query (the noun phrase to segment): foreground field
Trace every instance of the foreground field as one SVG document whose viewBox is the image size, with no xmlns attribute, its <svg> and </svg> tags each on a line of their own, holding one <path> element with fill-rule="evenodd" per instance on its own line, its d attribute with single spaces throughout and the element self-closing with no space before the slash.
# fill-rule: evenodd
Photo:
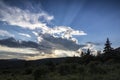
<svg viewBox="0 0 120 80">
<path fill-rule="evenodd" d="M 18 61 L 20 60 L 12 61 L 7 61 L 1 60 L 1 66 L 4 66 L 0 68 L 0 80 L 120 80 L 120 75 L 119 77 L 120 71 L 120 63 L 119 65 L 120 59 L 118 54 L 117 56 L 115 55 L 109 56 L 107 55 L 95 57 L 88 55 L 81 58 L 77 57 L 65 58 L 53 59 L 49 59 L 33 61 Z"/>
</svg>

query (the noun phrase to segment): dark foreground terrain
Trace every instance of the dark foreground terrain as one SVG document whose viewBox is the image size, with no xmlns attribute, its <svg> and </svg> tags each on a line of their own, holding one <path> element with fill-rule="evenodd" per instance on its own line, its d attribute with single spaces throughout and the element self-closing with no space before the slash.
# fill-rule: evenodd
<svg viewBox="0 0 120 80">
<path fill-rule="evenodd" d="M 48 59 L 44 59 L 32 61 L 27 61 L 14 59 L 10 60 L 0 60 L 0 80 L 120 80 L 120 53 L 119 49 L 117 49 L 108 53 L 100 54 L 97 56 L 85 55 L 81 57 L 72 57 Z"/>
</svg>

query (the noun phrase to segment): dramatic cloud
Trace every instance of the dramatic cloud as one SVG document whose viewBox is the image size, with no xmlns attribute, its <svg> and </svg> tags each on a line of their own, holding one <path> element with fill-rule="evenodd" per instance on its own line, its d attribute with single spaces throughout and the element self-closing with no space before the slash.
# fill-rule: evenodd
<svg viewBox="0 0 120 80">
<path fill-rule="evenodd" d="M 46 20 L 44 21 L 49 21 L 53 19 L 54 17 L 53 16 L 49 16 L 48 14 L 43 11 L 39 13 L 32 13 L 28 10 L 23 10 L 17 7 L 12 7 L 5 4 L 1 1 L 0 2 L 0 20 L 3 21 L 7 22 L 9 25 L 15 25 L 25 28 L 34 29 L 38 28 L 42 28 L 44 30 L 48 29 L 47 28 L 46 24 L 39 21 L 41 20 L 39 20 L 42 16 L 42 19 Z"/>
<path fill-rule="evenodd" d="M 13 58 L 13 56 L 12 52 L 13 53 L 16 54 L 16 56 L 14 56 L 15 57 L 22 59 L 24 58 L 27 59 L 33 59 L 48 58 L 53 57 L 51 58 L 57 57 L 61 57 L 72 56 L 77 55 L 75 56 L 80 56 L 80 48 L 82 47 L 78 44 L 78 40 L 73 36 L 77 36 L 88 35 L 83 31 L 77 30 L 70 28 L 72 27 L 64 26 L 54 26 L 50 27 L 46 24 L 49 24 L 50 21 L 54 19 L 54 16 L 51 16 L 44 11 L 42 10 L 39 12 L 35 13 L 25 9 L 24 10 L 20 8 L 7 5 L 3 2 L 0 1 L 0 21 L 6 22 L 6 23 L 12 27 L 14 27 L 14 24 L 16 27 L 20 27 L 27 30 L 31 31 L 31 34 L 33 33 L 36 38 L 40 44 L 41 50 L 39 51 L 31 49 L 25 48 L 26 49 L 20 48 L 11 48 L 5 47 L 0 49 L 1 52 L 5 52 L 10 53 Z M 18 31 L 18 35 L 29 38 L 32 38 L 33 36 L 22 32 L 22 33 Z M 5 35 L 10 34 L 6 32 L 4 32 Z M 10 52 L 5 51 L 5 50 L 9 50 Z M 21 54 L 23 55 L 18 55 L 18 57 L 17 54 Z M 25 55 L 28 53 L 30 55 Z M 3 33 L 2 30 L 1 32 Z"/>
<path fill-rule="evenodd" d="M 22 33 L 18 33 L 19 35 L 30 38 L 32 37 L 28 34 Z"/>
<path fill-rule="evenodd" d="M 49 30 L 48 33 L 51 34 L 56 37 L 61 37 L 67 39 L 76 40 L 76 39 L 72 37 L 75 35 L 88 35 L 83 31 L 75 30 L 70 27 L 62 26 L 57 26 L 59 27 L 55 27 Z"/>
<path fill-rule="evenodd" d="M 50 54 L 47 53 L 47 55 L 45 52 L 39 51 L 33 48 L 13 48 L 4 46 L 0 46 L 0 60 L 1 58 L 4 59 L 8 59 L 15 58 L 19 59 L 32 60 L 46 58 L 53 58 L 62 57 L 71 56 L 71 57 L 75 55 L 78 56 L 79 56 L 79 53 L 78 53 L 74 51 L 60 50 L 52 50 L 54 51 Z"/>
<path fill-rule="evenodd" d="M 25 47 L 27 48 L 17 47 L 19 48 L 12 47 L 0 46 L 0 55 L 2 59 L 5 58 L 5 59 L 16 58 L 21 59 L 32 60 L 46 58 L 50 58 L 65 57 L 80 56 L 82 51 L 89 49 L 90 49 L 92 55 L 97 55 L 97 49 L 96 51 L 95 46 L 94 44 L 86 43 L 86 44 L 81 46 L 73 43 L 70 40 L 70 42 L 64 39 L 65 40 L 62 40 L 66 42 L 59 43 L 59 41 L 58 42 L 56 41 L 60 39 L 55 38 L 57 39 L 54 40 L 55 39 L 51 39 L 53 42 L 46 39 L 42 41 L 41 46 L 42 44 L 44 45 L 39 47 L 41 47 L 39 51 L 39 49 L 31 48 L 29 48 Z M 71 46 L 68 45 L 70 44 Z M 61 39 L 60 41 L 62 41 Z M 64 43 L 66 44 L 63 44 Z"/>
<path fill-rule="evenodd" d="M 5 37 L 14 37 L 14 35 L 5 30 L 0 30 L 0 36 Z"/>
<path fill-rule="evenodd" d="M 12 7 L 7 5 L 2 2 L 0 2 L 0 20 L 3 21 L 7 22 L 10 25 L 15 25 L 19 26 L 23 28 L 28 28 L 33 30 L 38 29 L 39 29 L 41 30 L 36 33 L 40 33 L 45 34 L 45 33 L 53 35 L 55 37 L 60 37 L 68 39 L 70 39 L 77 42 L 78 41 L 74 38 L 72 37 L 75 35 L 85 35 L 87 34 L 83 31 L 75 30 L 69 27 L 63 26 L 59 26 L 51 28 L 47 26 L 47 22 L 50 21 L 54 18 L 53 16 L 49 16 L 48 14 L 43 11 L 41 11 L 38 13 L 33 13 L 28 10 L 23 10 L 17 7 Z M 41 21 L 40 20 L 41 18 L 46 21 L 46 24 L 44 21 L 44 23 Z"/>
<path fill-rule="evenodd" d="M 54 42 L 52 43 L 55 43 L 57 41 L 55 40 L 56 38 L 58 42 L 59 40 L 59 42 L 56 43 L 60 43 L 63 42 L 63 41 L 67 43 L 68 42 L 69 42 L 70 39 L 71 41 L 76 43 L 77 44 L 78 44 L 78 40 L 75 38 L 73 37 L 77 35 L 77 36 L 86 35 L 88 35 L 83 31 L 75 30 L 69 27 L 63 26 L 56 26 L 58 27 L 49 28 L 48 31 L 43 32 L 45 33 L 41 33 L 40 31 L 37 32 L 35 31 L 31 32 L 37 37 L 38 42 L 42 42 L 41 41 L 46 39 L 47 38 L 48 39 L 49 37 L 49 41 L 53 40 Z M 71 46 L 73 46 L 72 44 Z M 67 41 L 66 40 L 67 38 Z"/>
</svg>

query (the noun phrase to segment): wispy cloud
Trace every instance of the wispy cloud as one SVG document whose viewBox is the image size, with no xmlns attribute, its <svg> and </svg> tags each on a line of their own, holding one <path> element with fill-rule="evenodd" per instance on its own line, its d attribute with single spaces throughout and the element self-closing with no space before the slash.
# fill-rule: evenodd
<svg viewBox="0 0 120 80">
<path fill-rule="evenodd" d="M 94 42 L 85 42 L 88 44 L 92 44 L 97 46 L 98 45 L 102 45 L 100 43 Z"/>
<path fill-rule="evenodd" d="M 42 16 L 42 20 L 43 19 L 46 21 L 51 21 L 54 17 L 49 15 L 43 11 L 39 13 L 33 13 L 28 10 L 23 10 L 17 7 L 12 7 L 5 4 L 4 2 L 0 1 L 0 20 L 3 21 L 7 22 L 9 25 L 15 25 L 25 28 L 33 29 L 38 28 L 46 29 L 47 28 L 46 24 L 39 21 L 39 20 Z"/>
<path fill-rule="evenodd" d="M 0 30 L 0 36 L 5 37 L 14 37 L 14 35 L 5 30 Z"/>
<path fill-rule="evenodd" d="M 22 33 L 18 33 L 19 35 L 30 38 L 32 37 L 28 34 Z"/>
</svg>

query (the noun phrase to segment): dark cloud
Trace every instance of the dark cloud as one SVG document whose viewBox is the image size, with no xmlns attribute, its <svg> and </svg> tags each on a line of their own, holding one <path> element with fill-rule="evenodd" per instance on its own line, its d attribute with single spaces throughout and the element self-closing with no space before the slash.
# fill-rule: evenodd
<svg viewBox="0 0 120 80">
<path fill-rule="evenodd" d="M 42 35 L 43 39 L 41 43 L 40 41 L 40 44 L 46 45 L 52 48 L 59 49 L 65 49 L 75 51 L 79 49 L 81 46 L 82 48 L 82 46 L 71 40 L 66 39 L 62 38 L 56 38 L 52 36 L 51 37 L 48 33 L 49 36 L 46 36 Z M 50 44 L 51 43 L 53 44 Z M 60 48 L 60 46 L 61 46 L 61 47 Z"/>
<path fill-rule="evenodd" d="M 94 42 L 86 42 L 86 44 L 92 44 L 98 46 L 102 44 L 95 42 Z"/>
</svg>

